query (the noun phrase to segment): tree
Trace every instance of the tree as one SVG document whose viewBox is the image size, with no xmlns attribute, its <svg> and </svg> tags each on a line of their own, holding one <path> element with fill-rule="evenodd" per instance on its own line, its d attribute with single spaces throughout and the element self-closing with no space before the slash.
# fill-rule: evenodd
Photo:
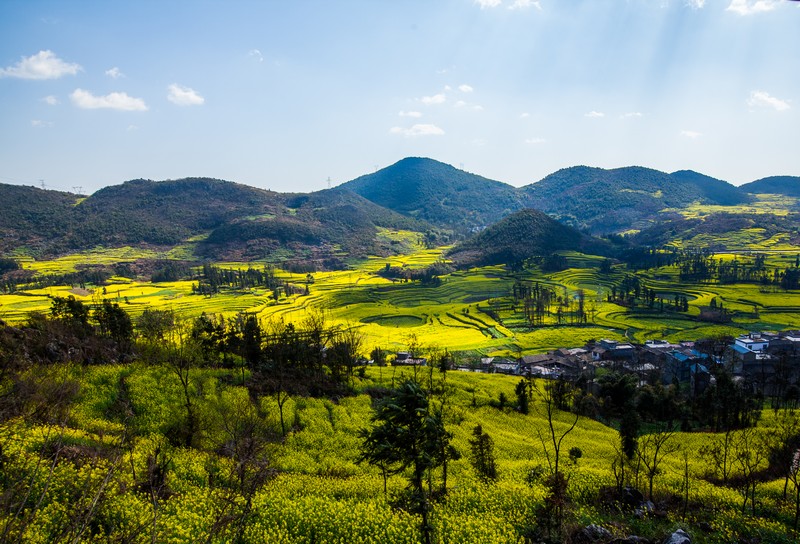
<svg viewBox="0 0 800 544">
<path fill-rule="evenodd" d="M 567 494 L 568 478 L 560 469 L 560 458 L 564 439 L 575 429 L 579 417 L 576 413 L 571 419 L 571 423 L 566 421 L 566 427 L 556 421 L 557 406 L 554 383 L 550 382 L 541 389 L 536 388 L 542 400 L 541 405 L 544 409 L 544 415 L 548 423 L 548 430 L 546 435 L 537 430 L 550 470 L 550 474 L 546 482 L 547 494 L 541 513 L 539 522 L 545 529 L 550 536 L 561 537 L 564 523 L 564 519 L 568 506 L 568 498 Z"/>
<path fill-rule="evenodd" d="M 424 487 L 428 474 L 443 464 L 446 456 L 441 453 L 451 449 L 450 442 L 452 436 L 444 427 L 441 415 L 432 410 L 427 394 L 418 383 L 410 380 L 404 382 L 378 405 L 372 418 L 373 428 L 362 430 L 359 434 L 363 440 L 359 461 L 375 465 L 387 474 L 400 474 L 409 471 L 412 510 L 422 516 L 421 530 L 425 544 L 431 544 L 431 528 L 429 524 L 430 497 L 431 489 Z"/>
<path fill-rule="evenodd" d="M 175 327 L 176 319 L 174 311 L 170 310 L 148 309 L 144 310 L 136 320 L 136 328 L 143 339 L 150 343 L 156 343 L 163 342 L 171 330 Z"/>
<path fill-rule="evenodd" d="M 481 425 L 476 425 L 473 431 L 473 439 L 469 440 L 471 451 L 471 455 L 470 460 L 480 479 L 486 482 L 494 482 L 497 478 L 497 472 L 494 453 L 494 444 L 492 439 L 488 434 L 483 432 Z"/>
<path fill-rule="evenodd" d="M 671 441 L 676 431 L 668 426 L 659 431 L 650 433 L 645 435 L 640 438 L 637 452 L 639 459 L 646 469 L 646 474 L 648 481 L 648 497 L 652 502 L 653 496 L 653 485 L 655 476 L 661 473 L 660 466 L 665 457 L 679 450 L 679 445 Z"/>
<path fill-rule="evenodd" d="M 515 393 L 517 397 L 517 401 L 518 411 L 523 414 L 528 414 L 529 410 L 528 383 L 523 379 L 515 385 Z"/>
<path fill-rule="evenodd" d="M 108 299 L 104 299 L 101 306 L 95 310 L 94 316 L 98 323 L 101 334 L 112 338 L 120 347 L 127 348 L 133 336 L 133 325 L 131 320 L 127 313 L 116 303 L 111 303 Z"/>
</svg>

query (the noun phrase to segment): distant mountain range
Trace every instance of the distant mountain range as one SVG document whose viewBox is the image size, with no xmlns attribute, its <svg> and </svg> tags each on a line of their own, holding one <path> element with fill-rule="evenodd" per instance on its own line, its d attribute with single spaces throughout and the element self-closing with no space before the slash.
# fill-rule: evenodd
<svg viewBox="0 0 800 544">
<path fill-rule="evenodd" d="M 306 194 L 281 194 L 222 180 L 199 178 L 161 181 L 135 180 L 102 189 L 88 197 L 30 187 L 0 184 L 4 213 L 0 215 L 0 255 L 21 248 L 33 254 L 50 255 L 102 245 L 111 247 L 124 245 L 170 247 L 195 239 L 194 249 L 199 258 L 258 259 L 286 250 L 315 259 L 337 256 L 386 255 L 395 250 L 390 240 L 378 235 L 380 229 L 425 231 L 429 240 L 442 241 L 449 231 L 462 239 L 479 232 L 452 254 L 465 262 L 493 262 L 516 258 L 525 253 L 582 247 L 588 238 L 572 230 L 564 230 L 554 220 L 592 235 L 655 228 L 640 239 L 661 242 L 670 230 L 656 227 L 672 219 L 672 228 L 701 228 L 662 211 L 668 208 L 681 208 L 693 203 L 731 206 L 748 203 L 757 192 L 800 197 L 800 178 L 787 176 L 766 178 L 738 187 L 692 171 L 681 171 L 670 174 L 638 166 L 607 170 L 582 166 L 563 169 L 521 189 L 463 171 L 427 158 L 407 158 L 372 174 L 365 175 L 332 189 Z M 516 235 L 526 241 L 527 251 L 518 244 L 503 245 Z M 478 258 L 476 250 L 481 246 L 492 247 Z"/>
</svg>

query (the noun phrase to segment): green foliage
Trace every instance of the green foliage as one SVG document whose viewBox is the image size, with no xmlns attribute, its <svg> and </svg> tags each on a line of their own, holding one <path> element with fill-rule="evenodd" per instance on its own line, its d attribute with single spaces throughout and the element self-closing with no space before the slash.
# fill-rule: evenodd
<svg viewBox="0 0 800 544">
<path fill-rule="evenodd" d="M 494 442 L 488 434 L 484 432 L 481 425 L 476 425 L 473 430 L 473 438 L 469 441 L 471 454 L 470 459 L 472 465 L 480 478 L 488 483 L 497 480 L 498 476 L 494 451 Z"/>
<path fill-rule="evenodd" d="M 609 170 L 579 166 L 560 170 L 522 189 L 527 193 L 529 205 L 556 217 L 566 223 L 598 233 L 621 231 L 627 230 L 654 218 L 665 208 L 685 206 L 696 201 L 715 204 L 733 205 L 748 202 L 748 196 L 728 183 L 692 172 L 684 171 L 669 174 L 641 167 L 629 167 Z"/>
<path fill-rule="evenodd" d="M 466 241 L 456 246 L 449 254 L 450 258 L 460 266 L 465 267 L 519 263 L 533 257 L 546 256 L 560 250 L 574 250 L 580 247 L 583 237 L 577 230 L 559 223 L 541 212 L 533 209 L 527 209 L 512 214 Z"/>
<path fill-rule="evenodd" d="M 518 191 L 509 185 L 471 174 L 434 160 L 423 158 L 407 158 L 374 173 L 362 176 L 343 185 L 343 187 L 353 191 L 379 205 L 406 215 L 422 219 L 432 224 L 465 233 L 475 228 L 480 228 L 493 223 L 512 212 L 525 207 Z"/>
</svg>

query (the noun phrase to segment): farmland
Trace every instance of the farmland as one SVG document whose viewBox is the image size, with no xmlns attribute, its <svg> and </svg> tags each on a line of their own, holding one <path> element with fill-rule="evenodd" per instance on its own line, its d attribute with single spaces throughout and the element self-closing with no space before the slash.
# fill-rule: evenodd
<svg viewBox="0 0 800 544">
<path fill-rule="evenodd" d="M 655 338 L 676 341 L 759 330 L 780 330 L 800 327 L 800 293 L 757 283 L 682 282 L 675 265 L 635 273 L 641 283 L 670 301 L 677 295 L 688 298 L 688 311 L 680 312 L 667 308 L 628 307 L 608 299 L 613 287 L 631 274 L 620 265 L 601 273 L 601 258 L 573 252 L 562 252 L 568 267 L 562 271 L 546 273 L 534 266 L 513 272 L 500 265 L 458 271 L 445 275 L 435 284 L 428 285 L 413 281 L 392 281 L 377 274 L 386 266 L 420 270 L 442 258 L 446 248 L 426 249 L 418 245 L 405 255 L 353 261 L 350 270 L 295 274 L 277 269 L 278 279 L 303 288 L 308 287 L 308 293 L 281 295 L 277 301 L 269 288 L 226 290 L 211 296 L 192 294 L 193 281 L 151 282 L 112 276 L 105 285 L 53 286 L 0 295 L 0 319 L 21 323 L 31 311 L 48 312 L 51 296 L 73 296 L 89 304 L 105 298 L 118 303 L 134 318 L 147 308 L 169 309 L 190 319 L 203 313 L 228 317 L 244 312 L 265 320 L 302 321 L 310 312 L 323 311 L 328 322 L 360 330 L 366 346 L 394 350 L 405 350 L 412 334 L 420 345 L 482 355 L 514 355 L 582 345 L 588 340 L 606 337 L 640 342 Z M 580 290 L 585 298 L 590 318 L 584 323 L 558 322 L 553 312 L 536 326 L 529 325 L 519 303 L 511 297 L 514 283 L 546 285 L 565 301 L 574 300 Z M 151 252 L 126 248 L 109 251 L 96 250 L 49 261 L 22 260 L 23 267 L 41 274 L 61 274 L 75 271 L 76 265 L 102 265 L 160 256 Z M 701 309 L 714 301 L 723 305 L 733 316 L 729 323 L 712 323 L 698 319 Z M 796 252 L 775 252 L 767 254 L 766 265 L 769 269 L 793 266 Z M 216 265 L 228 269 L 259 267 L 260 263 L 223 262 Z M 732 253 L 715 255 L 721 262 L 736 259 L 746 263 L 750 256 Z"/>
</svg>

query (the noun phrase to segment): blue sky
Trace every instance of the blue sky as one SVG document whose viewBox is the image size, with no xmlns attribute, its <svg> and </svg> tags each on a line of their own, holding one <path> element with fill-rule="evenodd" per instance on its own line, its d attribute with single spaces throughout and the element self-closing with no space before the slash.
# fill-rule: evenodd
<svg viewBox="0 0 800 544">
<path fill-rule="evenodd" d="M 191 176 L 216 177 L 280 191 L 311 191 L 344 182 L 408 156 L 426 156 L 520 187 L 561 168 L 581 164 L 609 168 L 636 164 L 666 171 L 692 169 L 737 184 L 777 174 L 800 175 L 800 53 L 800 2 L 782 0 L 488 0 L 161 1 L 143 0 L 138 2 L 2 0 L 0 10 L 0 182 L 90 192 L 134 178 L 169 179 Z"/>
</svg>

